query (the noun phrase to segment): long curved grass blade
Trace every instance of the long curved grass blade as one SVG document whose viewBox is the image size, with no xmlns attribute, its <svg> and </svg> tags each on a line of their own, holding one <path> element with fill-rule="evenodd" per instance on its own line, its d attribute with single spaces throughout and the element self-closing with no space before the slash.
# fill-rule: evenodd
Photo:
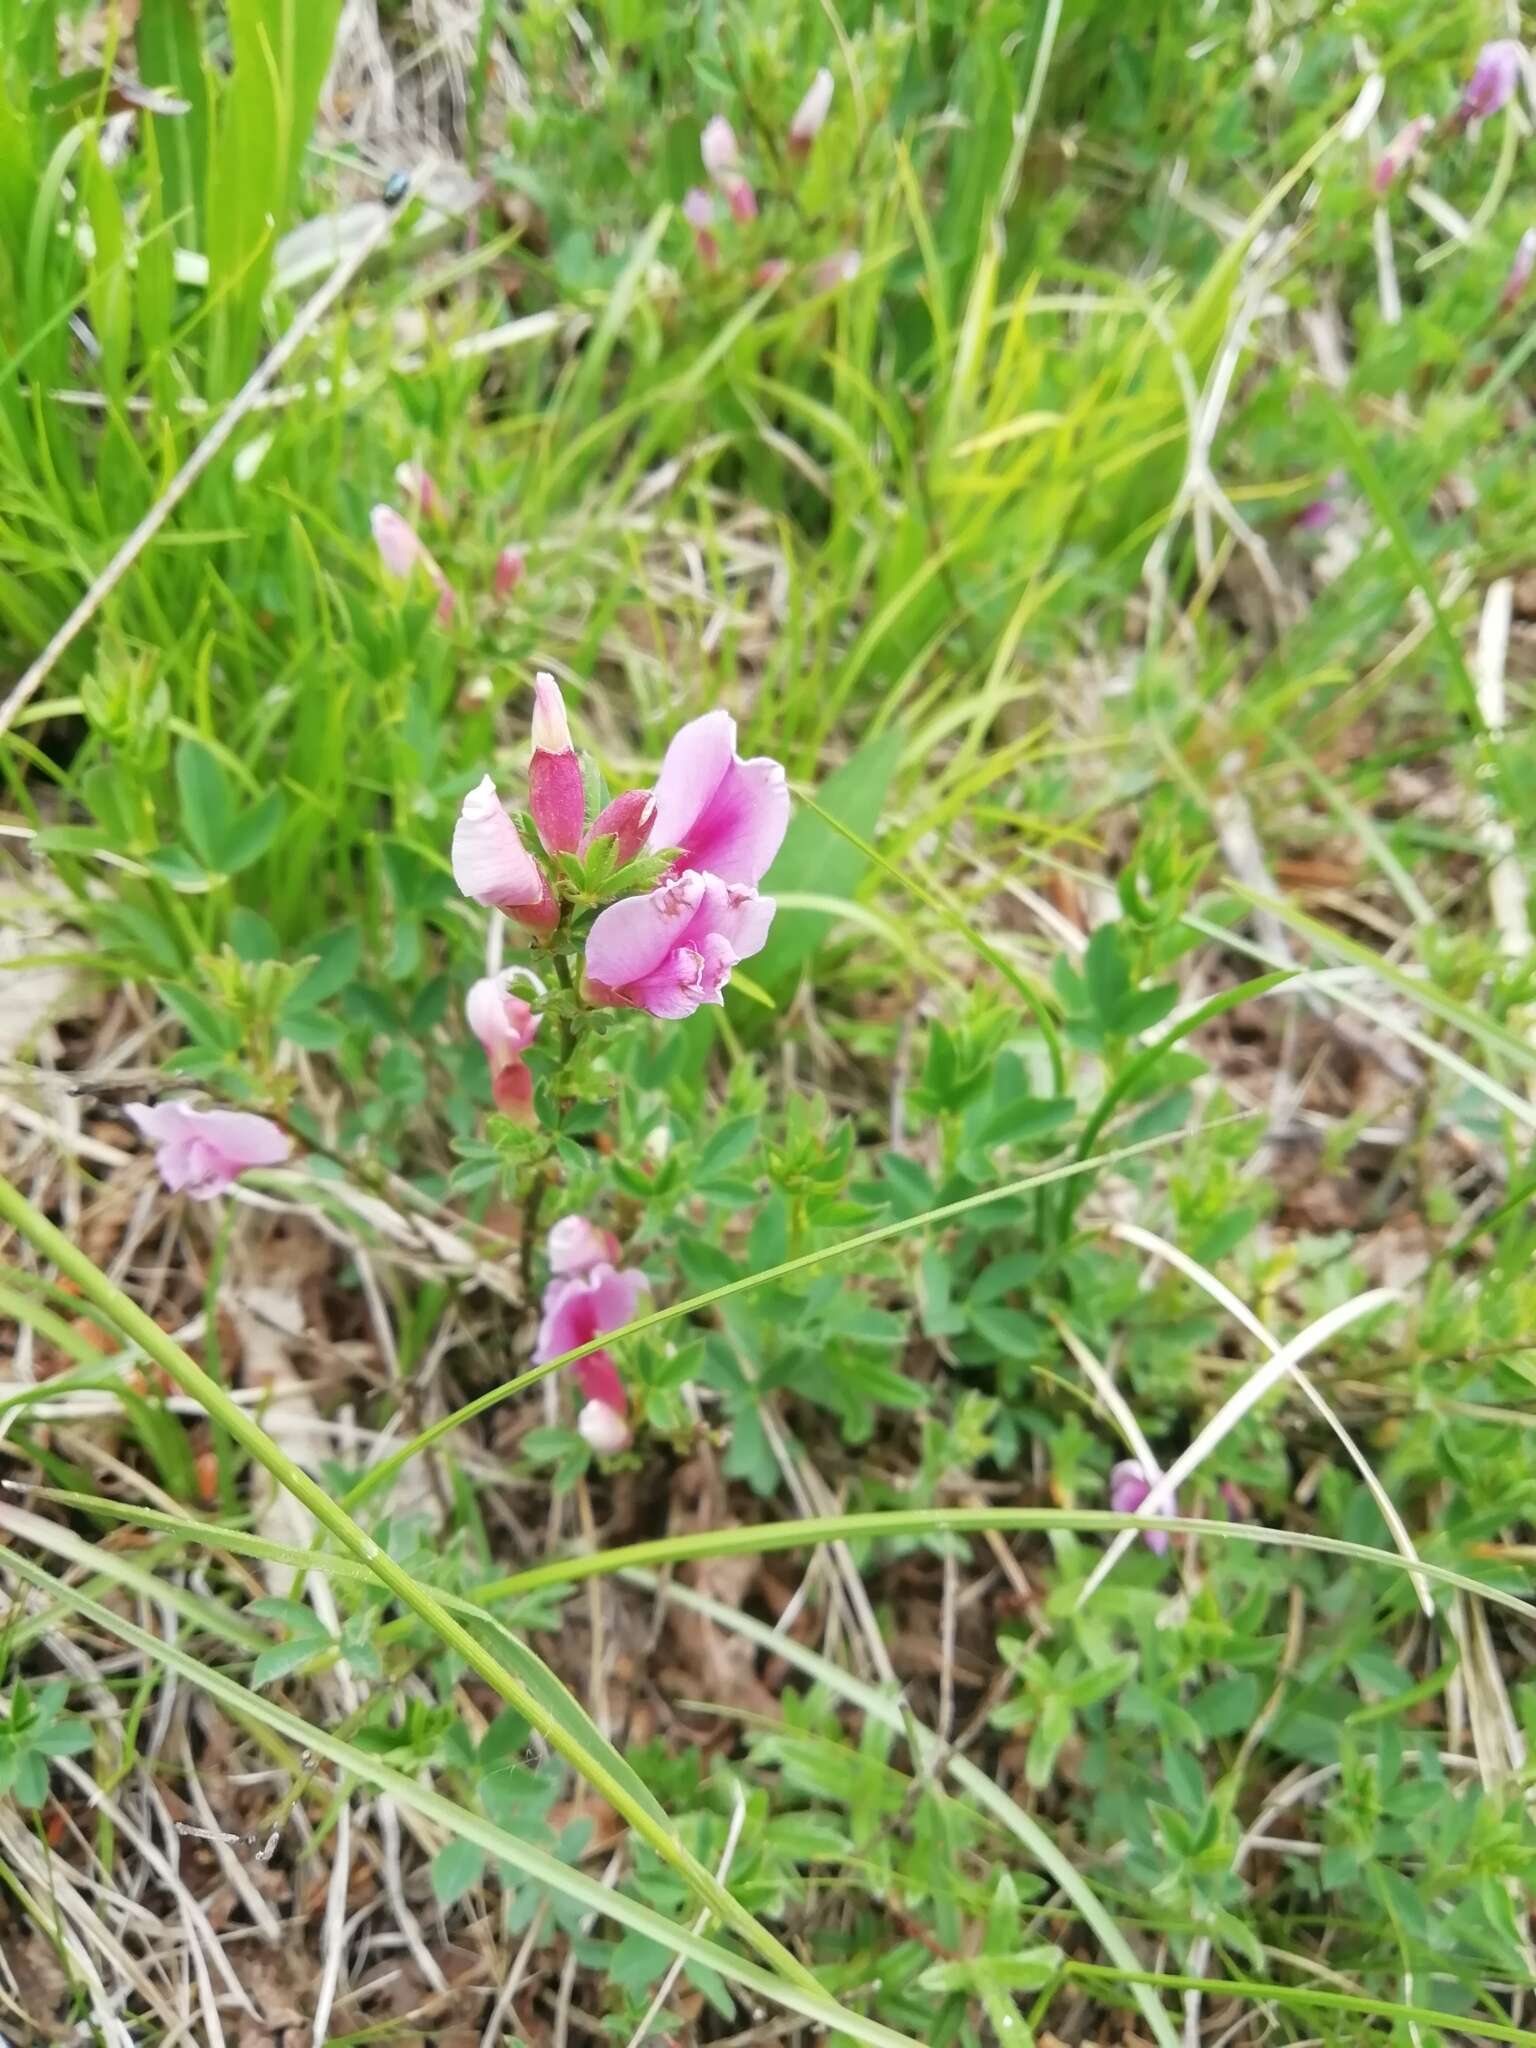
<svg viewBox="0 0 1536 2048">
<path fill-rule="evenodd" d="M 170 1670 L 247 1721 L 259 1724 L 292 1745 L 296 1754 L 305 1749 L 551 1890 L 754 1993 L 871 2048 L 921 2048 L 911 2038 L 838 2004 L 802 1971 L 793 1978 L 778 1975 L 748 1961 L 608 1887 L 398 1771 L 327 1728 L 309 1722 L 168 1641 L 157 1638 L 76 1587 L 57 1583 L 45 1569 L 17 1551 L 8 1551 L 5 1568 L 44 1593 L 50 1594 L 153 1662 Z M 103 1555 L 103 1568 L 109 1570 L 121 1560 Z"/>
</svg>

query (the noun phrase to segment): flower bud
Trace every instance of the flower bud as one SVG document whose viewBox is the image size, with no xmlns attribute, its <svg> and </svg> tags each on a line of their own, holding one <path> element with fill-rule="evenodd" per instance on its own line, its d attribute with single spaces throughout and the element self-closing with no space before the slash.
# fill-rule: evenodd
<svg viewBox="0 0 1536 2048">
<path fill-rule="evenodd" d="M 791 120 L 788 130 L 788 142 L 791 152 L 798 155 L 806 154 L 824 125 L 834 94 L 834 79 L 829 69 L 820 68 Z"/>
<path fill-rule="evenodd" d="M 1519 83 L 1524 62 L 1524 53 L 1521 43 L 1511 39 L 1500 39 L 1486 43 L 1480 51 L 1471 76 L 1466 85 L 1456 118 L 1461 127 L 1488 118 L 1500 111 L 1511 99 Z"/>
<path fill-rule="evenodd" d="M 526 1127 L 535 1126 L 537 1118 L 533 1102 L 533 1085 L 531 1072 L 520 1058 L 512 1061 L 493 1076 L 492 1093 L 496 1108 L 513 1122 Z"/>
<path fill-rule="evenodd" d="M 757 216 L 757 203 L 751 185 L 740 170 L 737 142 L 729 122 L 722 116 L 716 115 L 708 122 L 701 134 L 700 151 L 705 170 L 726 199 L 734 219 L 742 224 Z"/>
<path fill-rule="evenodd" d="M 493 575 L 493 594 L 499 600 L 511 596 L 523 579 L 526 568 L 525 558 L 521 550 L 509 544 L 500 550 L 496 558 Z"/>
<path fill-rule="evenodd" d="M 632 1440 L 631 1433 L 623 1416 L 605 1403 L 593 1399 L 584 1405 L 578 1417 L 577 1428 L 584 1441 L 598 1456 L 614 1456 L 628 1448 Z"/>
<path fill-rule="evenodd" d="M 1374 170 L 1372 184 L 1377 193 L 1385 193 L 1417 153 L 1424 138 L 1434 126 L 1433 118 L 1420 115 L 1397 131 L 1380 157 Z"/>
<path fill-rule="evenodd" d="M 1527 229 L 1520 239 L 1500 298 L 1498 310 L 1501 315 L 1512 309 L 1527 287 L 1536 268 L 1536 229 Z"/>
<path fill-rule="evenodd" d="M 434 520 L 441 516 L 443 509 L 442 496 L 430 474 L 419 465 L 411 462 L 402 462 L 395 469 L 394 480 L 416 514 L 425 519 Z"/>
<path fill-rule="evenodd" d="M 715 212 L 714 201 L 702 187 L 691 187 L 685 196 L 681 209 L 684 217 L 693 231 L 696 250 L 701 261 L 710 269 L 717 267 L 719 260 L 719 243 L 713 231 Z"/>
<path fill-rule="evenodd" d="M 542 671 L 536 676 L 529 779 L 530 810 L 543 847 L 550 853 L 575 852 L 581 843 L 585 812 L 585 793 L 580 764 L 572 747 L 562 695 L 553 676 Z"/>
<path fill-rule="evenodd" d="M 655 803 L 652 791 L 632 790 L 613 799 L 596 817 L 584 836 L 581 849 L 584 854 L 595 840 L 609 835 L 615 839 L 614 863 L 616 868 L 626 865 L 644 848 L 654 822 Z"/>
<path fill-rule="evenodd" d="M 502 909 L 534 929 L 551 928 L 558 920 L 558 910 L 542 873 L 522 843 L 516 827 L 500 801 L 491 778 L 487 775 L 464 799 L 453 836 L 452 861 L 454 879 L 461 892 L 488 907 Z"/>
</svg>

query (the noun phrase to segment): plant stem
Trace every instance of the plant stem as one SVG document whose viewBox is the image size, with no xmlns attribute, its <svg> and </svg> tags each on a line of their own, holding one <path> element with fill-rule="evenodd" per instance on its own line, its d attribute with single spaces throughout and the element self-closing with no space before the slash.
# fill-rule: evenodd
<svg viewBox="0 0 1536 2048">
<path fill-rule="evenodd" d="M 517 1709 L 587 1782 L 591 1784 L 720 1919 L 785 1976 L 804 1989 L 821 1992 L 817 1979 L 714 1878 L 561 1724 L 435 1596 L 383 1550 L 321 1486 L 302 1470 L 186 1351 L 127 1296 L 8 1180 L 0 1175 L 0 1215 L 154 1361 L 334 1537 L 510 1705 Z"/>
</svg>

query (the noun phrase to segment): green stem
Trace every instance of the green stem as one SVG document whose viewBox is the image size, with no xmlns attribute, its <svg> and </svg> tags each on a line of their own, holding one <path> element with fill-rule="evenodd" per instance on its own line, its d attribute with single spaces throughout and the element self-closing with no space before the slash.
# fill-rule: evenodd
<svg viewBox="0 0 1536 2048">
<path fill-rule="evenodd" d="M 261 1429 L 259 1425 L 169 1336 L 5 1178 L 0 1175 L 0 1215 L 98 1307 L 222 1427 L 354 1557 L 361 1561 L 459 1657 L 527 1720 L 624 1819 L 720 1919 L 786 1977 L 803 1989 L 820 1992 L 816 1978 L 596 1760 L 430 1591 L 409 1574 Z"/>
</svg>

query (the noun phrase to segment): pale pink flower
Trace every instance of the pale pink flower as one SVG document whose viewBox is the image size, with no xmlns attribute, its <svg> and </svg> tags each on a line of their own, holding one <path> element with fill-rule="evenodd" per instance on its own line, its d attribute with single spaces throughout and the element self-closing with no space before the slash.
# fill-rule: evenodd
<svg viewBox="0 0 1536 2048">
<path fill-rule="evenodd" d="M 394 473 L 395 482 L 413 509 L 420 517 L 430 520 L 438 518 L 443 511 L 443 499 L 434 479 L 422 466 L 409 461 L 398 464 Z"/>
<path fill-rule="evenodd" d="M 834 79 L 829 69 L 820 68 L 790 121 L 787 138 L 791 153 L 806 155 L 824 125 L 834 95 Z"/>
<path fill-rule="evenodd" d="M 589 1447 L 600 1456 L 611 1457 L 627 1449 L 632 1441 L 632 1434 L 622 1413 L 602 1401 L 594 1399 L 587 1402 L 578 1415 L 577 1430 Z"/>
<path fill-rule="evenodd" d="M 455 881 L 462 893 L 488 907 L 500 908 L 533 928 L 550 928 L 558 919 L 558 911 L 543 874 L 522 843 L 516 827 L 501 802 L 488 774 L 464 799 L 452 840 L 452 867 Z"/>
<path fill-rule="evenodd" d="M 1479 53 L 1471 76 L 1466 85 L 1456 118 L 1462 126 L 1488 118 L 1501 110 L 1511 99 L 1520 81 L 1524 62 L 1524 53 L 1521 43 L 1511 39 L 1498 39 L 1485 44 Z"/>
<path fill-rule="evenodd" d="M 502 548 L 497 555 L 493 572 L 493 594 L 498 599 L 504 599 L 514 592 L 523 579 L 526 568 L 525 558 L 521 550 L 515 546 L 509 545 Z"/>
<path fill-rule="evenodd" d="M 198 1111 L 174 1102 L 155 1104 L 124 1104 L 124 1110 L 142 1136 L 156 1147 L 156 1166 L 167 1189 L 203 1200 L 225 1192 L 247 1169 L 280 1165 L 291 1155 L 291 1141 L 276 1123 L 256 1113 L 225 1110 Z"/>
<path fill-rule="evenodd" d="M 727 711 L 715 710 L 682 726 L 669 744 L 654 791 L 656 811 L 649 842 L 652 850 L 680 849 L 680 867 L 703 870 L 727 882 L 757 884 L 781 846 L 788 823 L 789 795 L 783 767 L 767 756 L 741 760 L 736 753 L 736 723 Z"/>
<path fill-rule="evenodd" d="M 1133 1515 L 1138 1511 L 1152 1490 L 1152 1483 L 1137 1460 L 1127 1459 L 1116 1463 L 1111 1471 L 1109 1492 L 1111 1508 L 1115 1513 Z M 1144 1541 L 1155 1554 L 1164 1555 L 1169 1547 L 1170 1537 L 1168 1531 L 1149 1529 L 1144 1532 Z M 1162 1512 L 1177 1516 L 1178 1508 L 1176 1498 L 1169 1500 Z"/>
<path fill-rule="evenodd" d="M 478 980 L 470 987 L 465 1004 L 466 1021 L 486 1053 L 496 1107 L 515 1121 L 531 1125 L 534 1121 L 531 1075 L 522 1058 L 537 1033 L 541 1020 L 526 1002 L 509 991 L 510 974 Z"/>
<path fill-rule="evenodd" d="M 857 250 L 850 249 L 837 252 L 816 264 L 811 271 L 812 284 L 819 290 L 829 291 L 856 279 L 861 269 L 861 256 Z"/>
<path fill-rule="evenodd" d="M 580 844 L 585 817 L 586 798 L 580 764 L 572 746 L 562 695 L 552 674 L 540 671 L 535 679 L 529 783 L 530 811 L 541 842 L 548 853 L 576 852 Z"/>
<path fill-rule="evenodd" d="M 621 1328 L 633 1320 L 647 1283 L 643 1274 L 600 1263 L 584 1275 L 553 1279 L 543 1293 L 541 1321 L 532 1362 L 545 1365 L 582 1345 Z M 606 1349 L 598 1348 L 575 1361 L 573 1369 L 583 1394 L 622 1415 L 628 1402 L 614 1361 Z"/>
<path fill-rule="evenodd" d="M 1415 118 L 1400 128 L 1387 145 L 1376 165 L 1373 176 L 1374 189 L 1379 193 L 1385 193 L 1417 153 L 1424 138 L 1434 127 L 1433 118 L 1427 115 Z"/>
<path fill-rule="evenodd" d="M 584 834 L 580 849 L 584 855 L 597 838 L 611 837 L 615 840 L 614 867 L 622 867 L 635 858 L 646 843 L 655 815 L 654 793 L 646 790 L 632 790 L 612 799 L 596 817 Z"/>
<path fill-rule="evenodd" d="M 715 204 L 709 193 L 702 188 L 692 186 L 686 194 L 682 203 L 682 213 L 693 232 L 696 250 L 705 267 L 712 269 L 718 265 L 720 251 L 718 240 L 714 232 Z"/>
<path fill-rule="evenodd" d="M 412 528 L 393 508 L 380 504 L 373 507 L 369 517 L 372 533 L 385 571 L 396 580 L 406 581 L 419 566 L 439 592 L 437 614 L 440 622 L 446 624 L 451 617 L 455 606 L 455 595 L 443 570 Z"/>
<path fill-rule="evenodd" d="M 1536 268 L 1536 229 L 1527 229 L 1520 239 L 1500 298 L 1498 310 L 1501 314 L 1510 311 L 1525 291 Z"/>
<path fill-rule="evenodd" d="M 547 1241 L 547 1253 L 551 1273 L 556 1279 L 583 1276 L 601 1264 L 616 1265 L 621 1249 L 612 1233 L 597 1226 L 584 1216 L 572 1214 L 557 1221 L 550 1229 Z"/>
<path fill-rule="evenodd" d="M 757 217 L 757 203 L 751 185 L 741 172 L 737 141 L 729 122 L 723 116 L 715 115 L 706 125 L 701 134 L 700 147 L 701 159 L 708 175 L 726 199 L 734 219 L 743 223 Z"/>
<path fill-rule="evenodd" d="M 687 870 L 671 875 L 653 891 L 612 904 L 598 915 L 587 940 L 585 971 L 595 1000 L 643 1009 L 660 1018 L 680 1021 L 703 1004 L 720 1005 L 734 965 L 762 949 L 777 906 L 746 883 L 728 883 L 715 874 Z"/>
</svg>

